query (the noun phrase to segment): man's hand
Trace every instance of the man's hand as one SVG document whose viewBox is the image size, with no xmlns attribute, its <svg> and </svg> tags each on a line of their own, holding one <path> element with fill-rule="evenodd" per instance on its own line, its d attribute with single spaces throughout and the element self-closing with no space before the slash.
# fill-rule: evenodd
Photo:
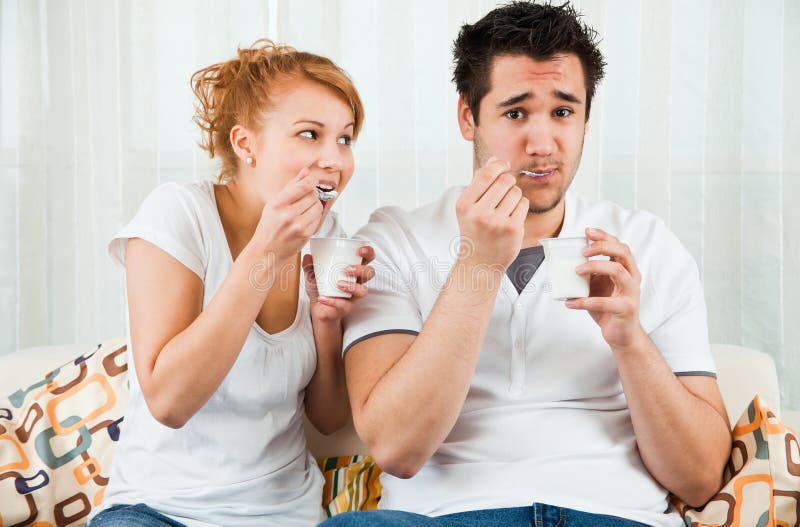
<svg viewBox="0 0 800 527">
<path fill-rule="evenodd" d="M 515 177 L 508 172 L 510 165 L 506 162 L 491 157 L 486 165 L 478 170 L 456 204 L 456 209 L 461 237 L 461 244 L 459 248 L 459 259 L 478 265 L 501 266 L 504 271 L 519 253 L 524 233 L 524 221 L 528 212 L 529 203 L 516 183 Z"/>
<path fill-rule="evenodd" d="M 633 349 L 642 343 L 646 335 L 640 323 L 639 312 L 641 275 L 629 247 L 613 236 L 599 229 L 586 228 L 586 237 L 593 242 L 582 250 L 585 257 L 604 255 L 610 257 L 610 261 L 600 260 L 591 260 L 577 268 L 577 274 L 590 276 L 590 296 L 585 298 L 567 300 L 565 304 L 568 308 L 586 310 L 600 327 L 604 338 L 613 350 Z"/>
</svg>

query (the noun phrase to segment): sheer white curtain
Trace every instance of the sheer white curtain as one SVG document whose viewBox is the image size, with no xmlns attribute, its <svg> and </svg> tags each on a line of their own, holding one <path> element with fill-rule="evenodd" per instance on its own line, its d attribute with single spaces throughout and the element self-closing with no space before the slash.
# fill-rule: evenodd
<svg viewBox="0 0 800 527">
<path fill-rule="evenodd" d="M 496 4 L 477 0 L 202 0 L 0 0 L 0 353 L 47 343 L 89 342 L 124 333 L 122 276 L 106 256 L 106 243 L 152 188 L 162 181 L 213 177 L 215 168 L 197 147 L 188 79 L 194 69 L 231 56 L 235 48 L 265 36 L 331 57 L 352 74 L 368 110 L 365 128 L 356 148 L 357 169 L 354 181 L 336 207 L 352 233 L 376 206 L 391 204 L 412 207 L 432 199 L 448 186 L 470 179 L 471 151 L 456 128 L 450 45 L 461 23 L 475 20 Z M 609 71 L 596 99 L 576 188 L 585 194 L 652 211 L 665 219 L 697 259 L 706 287 L 712 341 L 741 344 L 767 351 L 777 360 L 788 405 L 800 409 L 800 74 L 800 2 L 782 0 L 584 0 L 575 2 L 602 36 Z"/>
</svg>

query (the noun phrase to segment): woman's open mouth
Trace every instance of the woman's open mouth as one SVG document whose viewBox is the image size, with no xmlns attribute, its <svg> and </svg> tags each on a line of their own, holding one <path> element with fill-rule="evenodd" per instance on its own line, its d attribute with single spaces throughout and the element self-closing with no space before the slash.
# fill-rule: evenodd
<svg viewBox="0 0 800 527">
<path fill-rule="evenodd" d="M 338 192 L 334 189 L 334 185 L 327 182 L 321 182 L 316 186 L 318 193 L 319 199 L 325 206 L 325 203 L 334 199 L 338 196 Z"/>
</svg>

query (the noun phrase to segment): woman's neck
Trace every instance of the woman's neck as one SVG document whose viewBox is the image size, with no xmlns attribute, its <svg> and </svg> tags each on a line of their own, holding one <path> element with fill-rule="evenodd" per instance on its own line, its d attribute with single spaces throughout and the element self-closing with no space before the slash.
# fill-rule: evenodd
<svg viewBox="0 0 800 527">
<path fill-rule="evenodd" d="M 217 200 L 219 213 L 226 230 L 237 239 L 245 238 L 249 240 L 255 231 L 262 214 L 264 203 L 251 192 L 247 191 L 233 179 L 223 185 L 215 185 L 215 193 Z"/>
</svg>

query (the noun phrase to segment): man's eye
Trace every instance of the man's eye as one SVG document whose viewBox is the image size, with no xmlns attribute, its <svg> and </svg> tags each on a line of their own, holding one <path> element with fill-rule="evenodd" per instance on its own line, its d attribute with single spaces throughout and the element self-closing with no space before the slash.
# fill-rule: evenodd
<svg viewBox="0 0 800 527">
<path fill-rule="evenodd" d="M 298 135 L 311 139 L 317 139 L 317 134 L 315 131 L 311 130 L 307 130 L 300 132 L 300 134 Z"/>
<path fill-rule="evenodd" d="M 509 118 L 513 120 L 518 120 L 525 116 L 524 115 L 524 114 L 521 110 L 517 109 L 513 109 L 505 113 L 505 115 Z"/>
<path fill-rule="evenodd" d="M 349 136 L 345 135 L 340 137 L 339 138 L 337 142 L 340 144 L 348 146 L 352 144 L 352 138 Z"/>
<path fill-rule="evenodd" d="M 565 108 L 559 108 L 561 109 L 557 109 L 554 113 L 557 117 L 567 117 L 573 113 L 573 111 L 569 109 Z"/>
</svg>

